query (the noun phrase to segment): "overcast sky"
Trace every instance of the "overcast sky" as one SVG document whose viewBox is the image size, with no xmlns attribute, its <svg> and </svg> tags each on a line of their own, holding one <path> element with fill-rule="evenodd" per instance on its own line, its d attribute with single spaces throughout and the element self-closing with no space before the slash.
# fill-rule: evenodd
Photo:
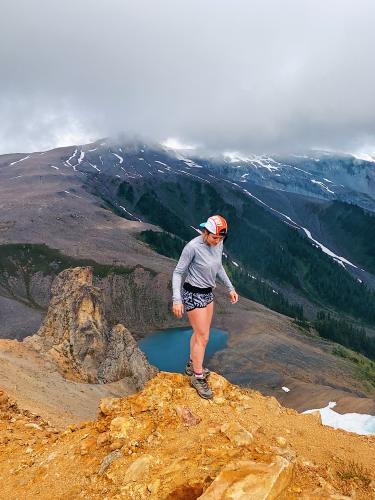
<svg viewBox="0 0 375 500">
<path fill-rule="evenodd" d="M 140 135 L 151 140 L 161 141 L 170 138 L 211 150 L 253 152 L 293 151 L 314 147 L 346 151 L 375 152 L 375 0 L 27 0 L 1 0 L 0 35 L 0 153 L 40 150 L 68 144 L 83 143 L 121 132 Z"/>
</svg>

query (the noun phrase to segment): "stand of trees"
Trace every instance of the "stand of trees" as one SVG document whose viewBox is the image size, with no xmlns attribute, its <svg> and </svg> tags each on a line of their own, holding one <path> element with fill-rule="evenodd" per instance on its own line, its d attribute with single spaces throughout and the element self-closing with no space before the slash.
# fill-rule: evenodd
<svg viewBox="0 0 375 500">
<path fill-rule="evenodd" d="M 320 311 L 317 316 L 314 325 L 320 336 L 338 343 L 360 353 L 373 360 L 375 360 L 375 339 L 368 336 L 364 328 L 359 328 L 354 326 L 350 323 L 342 319 L 335 318 L 331 314 Z"/>
</svg>

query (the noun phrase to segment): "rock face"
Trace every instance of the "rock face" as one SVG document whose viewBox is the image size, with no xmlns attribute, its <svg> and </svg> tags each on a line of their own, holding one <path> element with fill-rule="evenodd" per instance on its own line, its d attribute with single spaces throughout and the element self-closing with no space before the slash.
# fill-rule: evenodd
<svg viewBox="0 0 375 500">
<path fill-rule="evenodd" d="M 52 296 L 44 322 L 35 336 L 28 337 L 23 341 L 30 344 L 38 350 L 47 353 L 54 361 L 67 378 L 93 383 L 102 383 L 113 382 L 125 377 L 132 377 L 138 389 L 142 387 L 158 371 L 148 363 L 147 359 L 128 330 L 121 323 L 110 329 L 104 315 L 103 299 L 100 291 L 93 286 L 93 273 L 91 267 L 77 267 L 62 271 L 55 279 L 52 285 L 51 292 Z"/>
</svg>

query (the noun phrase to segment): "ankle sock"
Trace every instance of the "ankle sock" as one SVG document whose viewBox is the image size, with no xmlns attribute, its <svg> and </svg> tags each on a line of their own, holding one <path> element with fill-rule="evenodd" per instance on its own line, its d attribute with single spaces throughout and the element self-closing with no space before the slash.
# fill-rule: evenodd
<svg viewBox="0 0 375 500">
<path fill-rule="evenodd" d="M 203 372 L 195 372 L 194 370 L 194 374 L 196 378 L 198 378 L 203 379 L 204 377 Z"/>
</svg>

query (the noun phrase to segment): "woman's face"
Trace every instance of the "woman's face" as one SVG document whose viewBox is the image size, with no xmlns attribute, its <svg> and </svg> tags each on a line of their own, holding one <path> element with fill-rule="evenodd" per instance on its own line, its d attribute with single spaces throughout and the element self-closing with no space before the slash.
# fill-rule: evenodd
<svg viewBox="0 0 375 500">
<path fill-rule="evenodd" d="M 214 235 L 214 234 L 207 231 L 205 234 L 205 241 L 208 245 L 212 246 L 216 246 L 217 245 L 224 239 L 224 236 L 220 236 Z"/>
</svg>

